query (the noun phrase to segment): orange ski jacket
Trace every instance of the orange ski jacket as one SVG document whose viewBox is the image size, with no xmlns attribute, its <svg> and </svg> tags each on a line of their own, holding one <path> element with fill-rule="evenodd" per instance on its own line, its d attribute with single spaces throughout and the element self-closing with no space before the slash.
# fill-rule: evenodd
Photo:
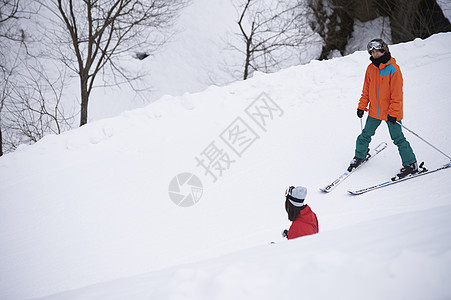
<svg viewBox="0 0 451 300">
<path fill-rule="evenodd" d="M 369 116 L 381 120 L 387 120 L 387 115 L 394 117 L 399 121 L 403 119 L 403 79 L 401 71 L 394 58 L 393 57 L 385 64 L 381 63 L 378 69 L 372 62 L 367 68 L 361 97 L 357 108 L 368 112 Z M 367 108 L 369 103 L 369 109 Z"/>
</svg>

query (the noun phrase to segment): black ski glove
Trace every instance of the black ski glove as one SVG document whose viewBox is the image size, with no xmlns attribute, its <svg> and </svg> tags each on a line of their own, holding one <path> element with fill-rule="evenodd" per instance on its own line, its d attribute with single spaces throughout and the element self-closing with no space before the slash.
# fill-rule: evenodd
<svg viewBox="0 0 451 300">
<path fill-rule="evenodd" d="M 396 123 L 397 120 L 396 117 L 393 117 L 389 115 L 387 117 L 387 121 L 393 123 L 393 124 Z"/>
<path fill-rule="evenodd" d="M 282 235 L 284 238 L 288 238 L 288 231 L 286 228 L 282 233 Z"/>
<path fill-rule="evenodd" d="M 357 116 L 360 118 L 362 118 L 364 113 L 364 110 L 358 109 L 357 110 Z"/>
</svg>

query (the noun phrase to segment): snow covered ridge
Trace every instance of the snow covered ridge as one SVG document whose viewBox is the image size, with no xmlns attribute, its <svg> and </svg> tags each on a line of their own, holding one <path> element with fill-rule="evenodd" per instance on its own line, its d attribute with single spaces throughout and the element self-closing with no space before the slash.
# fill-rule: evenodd
<svg viewBox="0 0 451 300">
<path fill-rule="evenodd" d="M 201 93 L 172 97 L 167 96 L 144 108 L 127 112 L 118 117 L 98 121 L 58 136 L 48 136 L 37 143 L 0 158 L 0 299 L 181 299 L 269 299 L 301 296 L 306 299 L 445 299 L 451 297 L 451 239 L 451 194 L 449 187 L 451 172 L 444 171 L 355 198 L 349 197 L 346 192 L 350 187 L 363 187 L 392 176 L 401 167 L 397 152 L 382 124 L 371 145 L 389 141 L 389 147 L 331 193 L 324 195 L 318 189 L 346 167 L 353 155 L 355 139 L 360 130 L 360 123 L 355 113 L 366 67 L 369 62 L 367 52 L 358 52 L 349 56 L 287 69 L 271 75 L 257 74 L 252 79 L 220 88 L 214 86 Z M 404 123 L 446 152 L 451 153 L 449 83 L 451 79 L 451 34 L 440 34 L 427 39 L 389 46 L 404 75 Z M 289 226 L 283 203 L 283 192 L 287 186 L 300 184 L 310 189 L 306 201 L 319 217 L 320 234 L 287 242 L 280 237 L 281 231 Z M 179 207 L 172 202 L 168 191 L 171 180 L 183 171 L 195 174 L 202 181 L 203 191 L 201 199 L 191 207 Z M 239 117 L 259 136 L 244 151 L 235 153 L 220 137 Z M 215 179 L 196 161 L 212 142 L 234 162 Z M 245 112 L 263 93 L 281 108 L 264 130 Z M 444 163 L 444 157 L 406 132 L 417 157 L 430 167 Z"/>
</svg>

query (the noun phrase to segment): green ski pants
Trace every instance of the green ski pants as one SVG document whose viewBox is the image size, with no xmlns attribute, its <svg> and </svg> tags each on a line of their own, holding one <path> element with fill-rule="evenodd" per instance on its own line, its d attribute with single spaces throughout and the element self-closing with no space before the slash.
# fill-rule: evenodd
<svg viewBox="0 0 451 300">
<path fill-rule="evenodd" d="M 408 165 L 416 162 L 416 158 L 411 147 L 409 143 L 404 136 L 402 129 L 400 125 L 396 123 L 386 122 L 389 130 L 390 136 L 394 143 L 398 147 L 398 151 L 401 157 L 402 163 L 404 165 Z M 376 130 L 382 121 L 368 116 L 365 126 L 362 132 L 358 137 L 356 143 L 355 157 L 364 159 L 367 155 L 369 144 L 371 141 L 372 136 L 374 136 Z"/>
</svg>

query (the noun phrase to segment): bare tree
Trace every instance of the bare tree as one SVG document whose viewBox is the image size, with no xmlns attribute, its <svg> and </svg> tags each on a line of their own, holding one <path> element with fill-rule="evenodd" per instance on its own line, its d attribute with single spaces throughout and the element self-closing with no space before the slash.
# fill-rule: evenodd
<svg viewBox="0 0 451 300">
<path fill-rule="evenodd" d="M 74 117 L 73 115 L 69 117 L 65 115 L 61 102 L 66 78 L 63 70 L 53 70 L 54 75 L 50 76 L 41 64 L 36 66 L 27 65 L 27 74 L 20 75 L 21 81 L 25 84 L 16 84 L 11 95 L 12 102 L 8 107 L 8 117 L 11 130 L 15 131 L 22 137 L 31 142 L 36 142 L 48 133 L 58 134 L 71 127 L 71 121 Z"/>
<path fill-rule="evenodd" d="M 31 2 L 24 0 L 4 1 L 0 5 L 2 11 L 2 20 L 0 24 L 0 125 L 0 154 L 14 150 L 22 143 L 34 143 L 47 134 L 52 133 L 58 134 L 71 127 L 73 117 L 66 117 L 61 103 L 63 92 L 67 78 L 65 71 L 54 67 L 50 69 L 50 62 L 43 62 L 37 57 L 31 55 L 27 46 L 32 42 L 32 37 L 26 33 L 26 23 L 30 20 L 31 16 L 36 13 L 30 6 Z M 3 13 L 9 11 L 7 15 Z"/>
<path fill-rule="evenodd" d="M 7 78 L 7 71 L 3 65 L 0 65 L 2 84 L 0 92 L 0 142 L 0 156 L 4 155 L 3 154 L 3 137 L 2 133 L 3 129 L 2 122 L 2 113 L 4 106 L 5 101 L 8 92 L 5 87 L 8 85 L 6 84 Z"/>
<path fill-rule="evenodd" d="M 3 129 L 2 124 L 2 113 L 4 105 L 4 102 L 6 97 L 5 93 L 6 93 L 5 89 L 3 89 L 1 90 L 0 101 L 0 156 L 4 155 L 3 154 L 3 140 L 2 133 Z M 6 71 L 1 65 L 0 67 L 1 73 L 5 75 Z M 4 77 L 3 75 L 2 77 Z"/>
<path fill-rule="evenodd" d="M 1 0 L 0 3 L 0 65 L 1 84 L 0 99 L 0 156 L 4 155 L 3 154 L 3 137 L 2 133 L 3 129 L 2 122 L 2 112 L 5 106 L 5 100 L 8 95 L 8 91 L 6 88 L 8 84 L 11 72 L 11 70 L 8 70 L 7 63 L 7 59 L 5 54 L 6 50 L 5 43 L 4 41 L 8 39 L 13 39 L 13 37 L 10 33 L 9 28 L 11 21 L 16 19 L 19 9 L 19 0 Z"/>
<path fill-rule="evenodd" d="M 0 25 L 2 25 L 8 22 L 9 20 L 17 18 L 17 14 L 19 10 L 19 0 L 1 0 L 0 3 Z"/>
<path fill-rule="evenodd" d="M 66 0 L 42 0 L 42 3 L 58 20 L 47 36 L 49 43 L 56 42 L 59 59 L 79 77 L 81 101 L 80 127 L 88 122 L 88 105 L 91 92 L 100 73 L 104 76 L 111 75 L 104 80 L 115 81 L 106 84 L 132 83 L 137 78 L 136 74 L 131 74 L 121 67 L 120 60 L 123 55 L 134 49 L 142 48 L 153 49 L 164 42 L 165 37 L 162 30 L 171 25 L 180 9 L 185 6 L 188 0 L 86 0 L 82 1 Z"/>
<path fill-rule="evenodd" d="M 245 50 L 240 50 L 245 56 L 243 79 L 247 79 L 252 71 L 258 71 L 271 72 L 277 70 L 282 62 L 292 56 L 292 52 L 300 51 L 299 47 L 307 43 L 313 32 L 304 29 L 308 28 L 307 23 L 308 7 L 300 1 L 275 1 L 253 0 L 246 0 L 242 8 L 238 21 L 238 25 L 241 33 L 241 38 L 245 45 Z"/>
<path fill-rule="evenodd" d="M 1 80 L 0 91 L 0 156 L 2 156 L 4 152 L 4 145 L 3 147 L 4 141 L 2 132 L 4 131 L 3 120 L 2 116 L 4 111 L 6 99 L 9 97 L 10 93 L 10 80 L 11 74 L 12 72 L 6 68 L 7 67 L 3 65 L 4 58 L 4 54 L 0 54 L 2 59 L 2 63 L 0 66 L 0 76 Z"/>
<path fill-rule="evenodd" d="M 63 91 L 66 86 L 65 80 L 68 79 L 63 70 L 58 70 L 56 67 L 51 70 L 52 75 L 48 74 L 49 67 L 44 68 L 42 64 L 35 58 L 21 54 L 20 48 L 17 48 L 18 52 L 15 55 L 15 60 L 10 69 L 2 68 L 2 76 L 4 80 L 1 87 L 0 124 L 5 134 L 3 135 L 3 144 L 6 148 L 1 150 L 10 151 L 15 150 L 19 145 L 24 143 L 28 144 L 36 142 L 47 134 L 51 133 L 58 134 L 70 128 L 73 122 L 74 114 L 68 117 L 64 112 L 61 102 L 63 95 Z"/>
</svg>

